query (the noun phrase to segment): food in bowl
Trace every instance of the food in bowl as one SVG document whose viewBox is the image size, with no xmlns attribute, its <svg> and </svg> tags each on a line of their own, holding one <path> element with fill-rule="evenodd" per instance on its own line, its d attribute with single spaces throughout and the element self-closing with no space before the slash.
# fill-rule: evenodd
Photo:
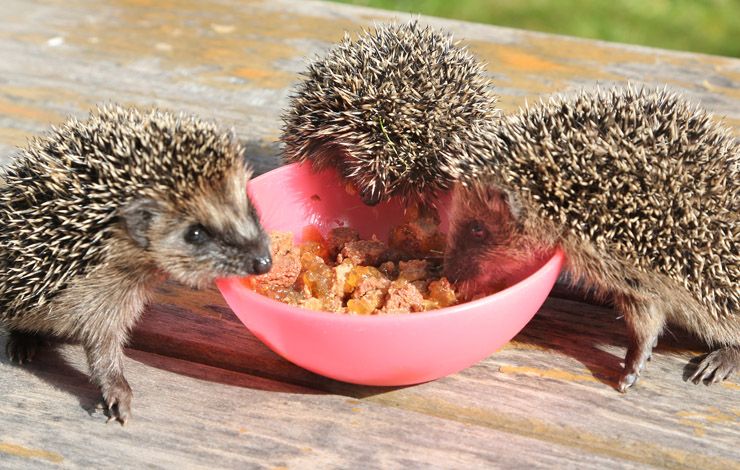
<svg viewBox="0 0 740 470">
<path fill-rule="evenodd" d="M 455 305 L 459 300 L 454 288 L 446 278 L 440 275 L 445 236 L 439 229 L 439 217 L 433 209 L 411 208 L 401 224 L 391 228 L 387 244 L 374 237 L 363 240 L 355 229 L 348 227 L 335 227 L 324 237 L 316 227 L 309 225 L 303 231 L 302 242 L 294 244 L 294 233 L 285 231 L 270 232 L 273 260 L 273 268 L 270 273 L 257 277 L 247 278 L 244 282 L 256 292 L 279 301 L 308 309 L 359 315 L 369 315 L 422 312 Z"/>
</svg>

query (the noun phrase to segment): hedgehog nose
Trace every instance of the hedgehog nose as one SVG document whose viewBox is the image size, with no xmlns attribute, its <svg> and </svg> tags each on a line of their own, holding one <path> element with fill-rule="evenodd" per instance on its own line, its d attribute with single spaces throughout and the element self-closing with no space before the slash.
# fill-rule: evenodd
<svg viewBox="0 0 740 470">
<path fill-rule="evenodd" d="M 263 274 L 269 272 L 272 266 L 272 260 L 269 254 L 265 256 L 257 257 L 253 262 L 253 270 L 254 274 Z"/>
</svg>

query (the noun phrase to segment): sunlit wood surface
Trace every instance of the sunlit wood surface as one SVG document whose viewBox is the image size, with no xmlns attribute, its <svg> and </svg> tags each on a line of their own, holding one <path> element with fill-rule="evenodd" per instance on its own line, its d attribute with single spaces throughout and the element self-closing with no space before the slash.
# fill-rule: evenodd
<svg viewBox="0 0 740 470">
<path fill-rule="evenodd" d="M 592 305 L 560 289 L 554 293 L 533 321 L 505 348 L 473 367 L 435 382 L 397 389 L 371 388 L 339 383 L 310 373 L 274 355 L 241 325 L 215 290 L 196 292 L 167 283 L 134 333 L 125 367 L 135 394 L 133 419 L 125 428 L 109 423 L 94 407 L 98 394 L 88 380 L 81 347 L 67 344 L 41 354 L 30 366 L 16 367 L 0 356 L 0 468 L 54 467 L 283 468 L 446 468 L 537 467 L 623 468 L 646 467 L 721 469 L 740 468 L 740 378 L 709 387 L 684 382 L 686 363 L 704 350 L 680 332 L 671 330 L 663 339 L 638 386 L 623 396 L 614 389 L 626 343 L 623 323 L 609 307 Z M 309 60 L 343 36 L 404 15 L 319 2 L 208 0 L 43 1 L 5 0 L 0 5 L 0 163 L 11 162 L 17 146 L 71 114 L 82 118 L 94 103 L 115 102 L 188 111 L 230 125 L 245 142 L 258 174 L 278 165 L 279 118 L 291 88 Z M 506 112 L 551 93 L 616 83 L 666 85 L 685 94 L 723 119 L 737 133 L 740 126 L 740 60 L 603 43 L 423 17 L 423 21 L 450 30 L 486 62 Z"/>
</svg>

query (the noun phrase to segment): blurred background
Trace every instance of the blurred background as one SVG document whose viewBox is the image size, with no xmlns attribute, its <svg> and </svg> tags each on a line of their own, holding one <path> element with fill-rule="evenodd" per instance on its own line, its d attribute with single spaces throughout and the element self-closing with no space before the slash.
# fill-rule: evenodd
<svg viewBox="0 0 740 470">
<path fill-rule="evenodd" d="M 617 42 L 735 57 L 740 57 L 740 0 L 485 0 L 332 0 L 339 2 L 503 26 Z"/>
</svg>

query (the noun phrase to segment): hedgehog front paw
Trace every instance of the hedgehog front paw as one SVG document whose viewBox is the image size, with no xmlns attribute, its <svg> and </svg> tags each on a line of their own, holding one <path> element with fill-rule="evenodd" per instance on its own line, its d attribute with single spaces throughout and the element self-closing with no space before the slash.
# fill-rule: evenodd
<svg viewBox="0 0 740 470">
<path fill-rule="evenodd" d="M 35 334 L 16 331 L 11 331 L 6 344 L 6 354 L 10 361 L 20 364 L 31 362 L 35 356 L 40 346 L 44 343 L 44 339 L 40 336 Z"/>
<path fill-rule="evenodd" d="M 698 384 L 702 382 L 707 385 L 720 382 L 728 378 L 732 373 L 740 368 L 740 347 L 726 347 L 721 349 L 713 351 L 705 356 L 698 365 L 693 375 L 689 378 L 694 384 Z"/>
<path fill-rule="evenodd" d="M 620 392 L 624 393 L 638 381 L 641 372 L 644 368 L 647 361 L 651 360 L 653 348 L 657 345 L 658 340 L 656 336 L 652 341 L 646 341 L 644 345 L 637 345 L 633 344 L 629 347 L 625 358 L 624 371 L 619 381 L 618 388 Z"/>
<path fill-rule="evenodd" d="M 131 403 L 133 396 L 132 390 L 124 377 L 121 377 L 111 383 L 101 387 L 106 413 L 109 422 L 116 420 L 122 424 L 120 425 L 125 425 L 131 415 Z"/>
</svg>

